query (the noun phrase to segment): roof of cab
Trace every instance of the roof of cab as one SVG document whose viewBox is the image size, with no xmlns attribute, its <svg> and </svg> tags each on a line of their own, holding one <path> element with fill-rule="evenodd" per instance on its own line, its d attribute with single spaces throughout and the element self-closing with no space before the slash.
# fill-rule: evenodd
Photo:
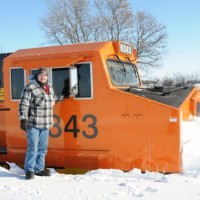
<svg viewBox="0 0 200 200">
<path fill-rule="evenodd" d="M 87 42 L 89 43 L 79 43 L 66 45 L 60 46 L 56 46 L 42 47 L 36 48 L 24 49 L 18 50 L 9 56 L 9 59 L 21 58 L 21 59 L 25 58 L 38 57 L 45 57 L 51 55 L 74 55 L 72 54 L 80 55 L 84 53 L 85 54 L 89 53 L 89 54 L 93 53 L 109 42 L 97 42 L 91 43 Z"/>
<path fill-rule="evenodd" d="M 17 50 L 17 51 L 13 53 L 4 60 L 5 62 L 5 68 L 14 67 L 22 67 L 23 69 L 38 68 L 42 66 L 49 67 L 53 67 L 51 66 L 58 67 L 63 65 L 64 66 L 70 66 L 78 62 L 84 62 L 91 61 L 94 57 L 96 53 L 97 52 L 101 49 L 109 55 L 113 55 L 113 51 L 116 52 L 120 52 L 120 48 L 119 47 L 120 41 L 107 41 L 103 42 L 93 42 L 81 43 L 71 44 L 60 46 L 56 46 L 42 47 L 25 49 Z M 134 58 L 133 54 L 131 56 Z"/>
</svg>

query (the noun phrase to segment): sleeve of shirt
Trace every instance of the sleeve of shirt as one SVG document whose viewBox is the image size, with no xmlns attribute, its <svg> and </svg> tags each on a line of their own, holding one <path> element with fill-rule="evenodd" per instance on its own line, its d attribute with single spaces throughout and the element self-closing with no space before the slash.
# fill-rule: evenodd
<svg viewBox="0 0 200 200">
<path fill-rule="evenodd" d="M 22 119 L 27 119 L 28 121 L 28 115 L 30 103 L 31 97 L 31 90 L 26 87 L 22 92 L 20 101 L 19 106 L 19 117 L 20 121 Z"/>
</svg>

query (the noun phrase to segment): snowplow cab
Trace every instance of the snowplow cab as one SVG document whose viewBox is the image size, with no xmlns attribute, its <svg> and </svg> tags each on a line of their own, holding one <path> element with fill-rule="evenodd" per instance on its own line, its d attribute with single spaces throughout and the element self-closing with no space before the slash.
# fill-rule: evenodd
<svg viewBox="0 0 200 200">
<path fill-rule="evenodd" d="M 143 171 L 174 172 L 182 172 L 181 145 L 181 131 L 180 126 L 181 120 L 186 120 L 192 115 L 199 115 L 199 110 L 200 96 L 198 87 L 190 86 L 192 87 L 185 86 L 177 88 L 145 88 L 142 84 L 136 64 L 136 52 L 132 46 L 119 41 L 85 43 L 27 49 L 18 50 L 4 59 L 3 69 L 4 85 L 4 99 L 1 103 L 1 108 L 5 110 L 0 112 L 1 128 L 1 141 L 3 136 L 6 152 L 0 155 L 0 160 L 23 164 L 26 150 L 26 134 L 19 127 L 18 110 L 19 102 L 22 90 L 29 81 L 29 76 L 36 73 L 39 67 L 47 67 L 49 71 L 49 79 L 55 91 L 55 95 L 64 95 L 64 100 L 56 102 L 54 109 L 54 125 L 50 131 L 48 152 L 46 162 L 47 166 L 59 167 L 93 169 L 102 168 L 112 168 L 121 169 L 127 171 L 137 167 Z M 2 113 L 5 118 L 2 120 Z"/>
</svg>

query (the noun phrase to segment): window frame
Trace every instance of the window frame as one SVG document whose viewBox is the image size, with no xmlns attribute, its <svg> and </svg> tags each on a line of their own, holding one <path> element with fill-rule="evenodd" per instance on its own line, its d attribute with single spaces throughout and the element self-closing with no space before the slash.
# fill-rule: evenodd
<svg viewBox="0 0 200 200">
<path fill-rule="evenodd" d="M 110 70 L 110 68 L 108 64 L 109 61 L 117 62 L 121 64 L 121 62 L 123 63 L 132 65 L 133 68 L 136 73 L 135 72 L 136 76 L 136 77 L 138 81 L 138 85 L 131 85 L 134 86 L 138 86 L 140 84 L 140 80 L 137 68 L 135 64 L 131 62 L 122 60 L 120 61 L 121 60 L 111 59 L 107 59 L 106 61 L 106 65 L 108 72 L 111 84 L 115 87 L 126 87 L 130 86 L 130 84 L 126 85 L 118 85 L 113 82 L 112 76 Z"/>
<path fill-rule="evenodd" d="M 53 88 L 53 83 L 54 85 L 53 80 L 53 69 L 61 69 L 65 68 L 63 69 L 68 68 L 68 69 L 71 67 L 65 66 L 61 66 L 57 67 L 58 66 L 49 68 L 50 69 L 49 72 L 49 81 L 51 84 Z M 69 99 L 67 97 L 63 97 L 65 98 L 62 100 Z M 55 90 L 54 93 L 56 94 Z"/>
<path fill-rule="evenodd" d="M 78 97 L 74 96 L 74 100 L 88 100 L 93 99 L 93 69 L 92 62 L 78 62 L 73 66 L 84 64 L 89 64 L 90 72 L 90 82 L 91 82 L 90 86 L 91 96 L 89 97 Z M 19 99 L 13 99 L 12 92 L 12 79 L 11 74 L 12 76 L 12 70 L 22 69 L 24 73 L 24 84 L 23 82 L 24 88 L 27 82 L 27 79 L 26 74 L 27 76 L 27 71 L 20 66 L 14 66 L 10 68 L 10 97 L 11 101 L 20 101 L 20 97 Z M 58 66 L 60 67 L 55 66 L 57 67 L 52 67 L 48 68 L 49 70 L 49 81 L 52 85 L 53 86 L 52 74 L 53 70 L 53 69 L 64 68 L 70 68 L 70 66 Z M 35 68 L 31 69 L 27 69 L 30 70 L 30 76 L 31 74 L 31 70 L 36 70 L 40 68 Z M 69 98 L 64 98 L 64 100 L 68 99 Z"/>
<path fill-rule="evenodd" d="M 72 66 L 77 67 L 77 65 L 85 64 L 89 64 L 90 70 L 90 79 L 91 83 L 90 86 L 91 96 L 89 97 L 78 97 L 74 96 L 74 100 L 88 100 L 93 99 L 93 79 L 92 66 L 92 62 L 78 62 L 76 63 Z M 49 80 L 51 83 L 53 87 L 54 82 L 53 84 L 53 69 L 57 69 L 68 68 L 69 70 L 70 66 L 62 66 L 56 67 L 58 66 L 49 68 L 50 69 L 49 72 L 50 73 L 49 76 Z M 69 98 L 64 98 L 64 100 L 66 100 Z"/>
<path fill-rule="evenodd" d="M 20 101 L 21 98 L 17 99 L 13 99 L 12 92 L 12 70 L 22 69 L 24 74 L 22 75 L 24 75 L 24 79 L 23 88 L 24 89 L 26 82 L 26 69 L 25 71 L 22 67 L 18 66 L 14 67 L 14 66 L 10 68 L 10 97 L 11 101 Z"/>
<path fill-rule="evenodd" d="M 91 97 L 78 97 L 74 96 L 74 99 L 77 100 L 88 100 L 93 99 L 93 73 L 92 68 L 93 70 L 92 63 L 93 62 L 80 62 L 82 63 L 77 63 L 73 65 L 76 67 L 76 65 L 85 64 L 89 64 L 90 68 L 90 77 L 91 83 L 90 87 L 91 93 Z"/>
</svg>

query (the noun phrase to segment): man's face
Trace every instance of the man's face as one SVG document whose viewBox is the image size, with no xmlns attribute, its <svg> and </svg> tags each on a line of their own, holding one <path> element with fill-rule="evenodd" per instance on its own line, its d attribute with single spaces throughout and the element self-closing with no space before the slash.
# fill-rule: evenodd
<svg viewBox="0 0 200 200">
<path fill-rule="evenodd" d="M 48 78 L 47 73 L 45 72 L 43 72 L 38 75 L 38 80 L 42 83 L 43 83 L 47 82 Z"/>
</svg>

